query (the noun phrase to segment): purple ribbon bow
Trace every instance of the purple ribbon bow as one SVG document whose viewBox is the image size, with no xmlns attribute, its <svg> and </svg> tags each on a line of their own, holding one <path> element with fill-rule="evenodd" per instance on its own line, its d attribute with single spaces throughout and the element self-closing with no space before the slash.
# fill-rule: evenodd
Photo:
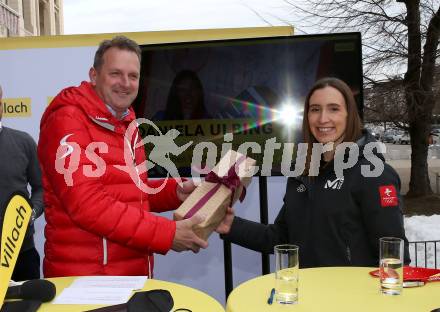
<svg viewBox="0 0 440 312">
<path fill-rule="evenodd" d="M 241 182 L 239 177 L 237 174 L 238 167 L 246 158 L 245 156 L 241 156 L 236 162 L 228 171 L 227 175 L 220 177 L 213 171 L 209 172 L 205 178 L 205 181 L 215 183 L 217 184 L 208 192 L 185 214 L 184 219 L 190 218 L 191 217 L 206 204 L 209 199 L 213 196 L 222 185 L 226 186 L 227 188 L 231 190 L 231 201 L 230 205 L 232 205 L 232 201 L 235 195 L 235 190 L 240 187 Z M 242 191 L 239 198 L 240 202 L 244 200 L 246 193 L 246 189 L 243 185 Z"/>
</svg>

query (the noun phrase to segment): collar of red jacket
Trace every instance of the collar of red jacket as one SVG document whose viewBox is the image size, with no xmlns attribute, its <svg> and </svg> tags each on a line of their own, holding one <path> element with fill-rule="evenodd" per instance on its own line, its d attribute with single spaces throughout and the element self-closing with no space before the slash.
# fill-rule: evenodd
<svg viewBox="0 0 440 312">
<path fill-rule="evenodd" d="M 96 123 L 109 129 L 114 131 L 115 128 L 122 123 L 127 125 L 135 119 L 135 115 L 133 110 L 130 106 L 128 115 L 121 120 L 118 120 L 108 109 L 89 82 L 84 81 L 77 87 L 69 87 L 62 90 L 52 101 L 43 115 L 41 122 L 42 125 L 47 117 L 52 113 L 62 107 L 69 106 L 74 106 L 80 109 Z"/>
</svg>

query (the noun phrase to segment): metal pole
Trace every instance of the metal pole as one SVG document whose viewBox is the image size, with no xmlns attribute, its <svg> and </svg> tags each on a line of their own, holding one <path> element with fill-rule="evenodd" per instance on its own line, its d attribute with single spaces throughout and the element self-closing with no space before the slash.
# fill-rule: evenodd
<svg viewBox="0 0 440 312">
<path fill-rule="evenodd" d="M 267 177 L 263 176 L 259 176 L 259 185 L 260 207 L 260 222 L 263 224 L 268 224 L 268 207 L 267 184 Z M 262 254 L 262 274 L 269 274 L 270 272 L 270 266 L 269 255 L 267 254 Z"/>
<path fill-rule="evenodd" d="M 225 297 L 226 301 L 233 288 L 233 282 L 232 261 L 231 244 L 228 240 L 223 240 L 224 256 L 224 264 L 225 286 Z"/>
</svg>

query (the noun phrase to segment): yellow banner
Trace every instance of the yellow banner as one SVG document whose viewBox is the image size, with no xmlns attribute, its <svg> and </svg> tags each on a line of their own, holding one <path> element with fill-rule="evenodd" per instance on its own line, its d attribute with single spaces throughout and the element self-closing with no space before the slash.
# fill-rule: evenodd
<svg viewBox="0 0 440 312">
<path fill-rule="evenodd" d="M 6 98 L 4 99 L 3 99 L 1 104 L 3 107 L 3 117 L 29 117 L 32 115 L 31 106 L 31 98 Z"/>
<path fill-rule="evenodd" d="M 1 244 L 0 255 L 1 259 L 0 264 L 0 308 L 3 303 L 9 283 L 11 277 L 21 248 L 31 215 L 32 209 L 27 199 L 21 195 L 16 194 L 12 197 L 7 206 L 5 212 L 1 237 Z"/>
<path fill-rule="evenodd" d="M 54 98 L 54 96 L 47 96 L 47 103 L 46 104 L 47 106 L 51 103 Z"/>
</svg>

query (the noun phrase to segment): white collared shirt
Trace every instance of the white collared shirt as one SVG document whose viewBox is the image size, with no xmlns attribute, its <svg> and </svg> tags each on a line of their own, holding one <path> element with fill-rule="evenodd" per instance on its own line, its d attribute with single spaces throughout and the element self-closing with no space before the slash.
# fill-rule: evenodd
<svg viewBox="0 0 440 312">
<path fill-rule="evenodd" d="M 117 115 L 115 110 L 110 106 L 106 104 L 106 106 L 113 116 L 116 117 L 116 115 Z M 118 118 L 121 120 L 129 114 L 129 110 L 127 108 L 126 111 L 122 114 L 121 118 Z"/>
</svg>

